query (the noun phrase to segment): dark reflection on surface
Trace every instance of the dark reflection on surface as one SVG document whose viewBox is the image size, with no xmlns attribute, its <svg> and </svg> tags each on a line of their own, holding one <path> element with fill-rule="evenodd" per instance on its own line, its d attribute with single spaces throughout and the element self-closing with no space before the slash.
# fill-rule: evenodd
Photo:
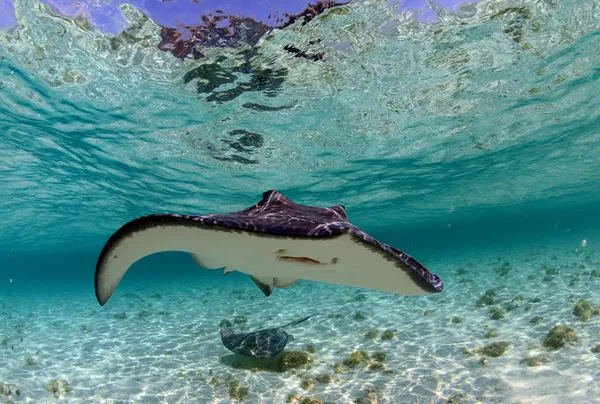
<svg viewBox="0 0 600 404">
<path fill-rule="evenodd" d="M 277 95 L 287 75 L 287 69 L 282 68 L 278 69 L 272 68 L 254 69 L 247 63 L 233 67 L 224 67 L 219 64 L 226 59 L 223 56 L 214 62 L 203 64 L 187 73 L 184 77 L 184 82 L 187 83 L 197 79 L 197 91 L 200 93 L 211 93 L 205 98 L 209 101 L 223 102 L 232 100 L 246 92 L 251 92 L 262 91 L 265 96 L 272 97 Z M 218 88 L 224 85 L 236 83 L 238 76 L 234 73 L 243 74 L 250 74 L 250 80 L 242 82 L 233 88 L 226 90 L 218 91 Z"/>
<path fill-rule="evenodd" d="M 235 136 L 243 135 L 234 141 L 225 139 L 224 138 L 223 142 L 228 144 L 233 149 L 240 152 L 250 153 L 253 151 L 249 148 L 259 148 L 263 146 L 264 142 L 263 136 L 259 134 L 246 131 L 247 130 L 235 130 L 230 132 L 230 135 Z"/>
<path fill-rule="evenodd" d="M 349 1 L 342 2 L 328 1 L 318 1 L 307 5 L 305 9 L 299 13 L 293 14 L 284 12 L 278 15 L 269 15 L 268 19 L 273 21 L 261 22 L 249 17 L 243 17 L 228 15 L 220 10 L 201 16 L 202 24 L 198 26 L 170 27 L 162 25 L 161 40 L 158 46 L 162 51 L 167 51 L 180 58 L 190 57 L 196 59 L 204 58 L 203 47 L 235 47 L 244 45 L 255 46 L 262 37 L 273 28 L 282 29 L 301 20 L 301 25 L 306 25 L 316 17 L 331 8 L 349 3 Z"/>
<path fill-rule="evenodd" d="M 292 108 L 294 106 L 292 105 L 288 105 L 272 107 L 256 103 L 243 103 L 242 107 L 256 111 L 263 112 L 275 112 L 283 110 Z"/>
</svg>

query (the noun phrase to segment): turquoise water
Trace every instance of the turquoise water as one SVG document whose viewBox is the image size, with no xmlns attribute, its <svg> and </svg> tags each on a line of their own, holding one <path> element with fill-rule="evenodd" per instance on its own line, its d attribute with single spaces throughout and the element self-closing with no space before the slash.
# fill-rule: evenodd
<svg viewBox="0 0 600 404">
<path fill-rule="evenodd" d="M 453 12 L 444 11 L 438 23 L 407 23 L 377 2 L 354 3 L 302 26 L 292 26 L 260 40 L 249 71 L 275 71 L 271 84 L 247 92 L 253 73 L 230 72 L 245 60 L 240 49 L 209 49 L 206 61 L 179 60 L 157 48 L 160 30 L 133 9 L 124 11 L 135 29 L 115 40 L 81 23 L 58 17 L 36 2 L 15 2 L 19 26 L 0 35 L 0 380 L 22 393 L 0 396 L 6 402 L 230 402 L 232 379 L 248 389 L 246 402 L 285 402 L 289 396 L 335 402 L 430 403 L 446 402 L 531 403 L 600 402 L 599 367 L 600 315 L 583 321 L 572 313 L 582 298 L 599 307 L 600 163 L 600 2 L 485 2 Z M 236 272 L 226 277 L 197 267 L 186 254 L 167 253 L 137 262 L 105 307 L 95 300 L 93 279 L 97 257 L 110 235 L 129 220 L 145 214 L 167 212 L 196 214 L 233 212 L 253 205 L 268 189 L 276 189 L 297 203 L 315 206 L 345 205 L 350 221 L 382 241 L 410 254 L 444 281 L 445 291 L 434 296 L 410 297 L 303 281 L 266 298 L 246 276 Z M 289 330 L 295 337 L 287 348 L 290 352 L 314 345 L 312 366 L 298 371 L 273 372 L 254 364 L 240 368 L 219 340 L 220 320 L 245 315 L 249 329 L 281 325 L 316 312 L 325 314 Z M 386 353 L 383 372 L 361 367 L 334 373 L 335 366 L 357 350 Z M 189 73 L 217 60 L 221 77 L 234 74 L 235 80 L 203 93 Z M 324 62 L 295 58 L 281 49 L 288 43 L 305 45 L 317 38 L 345 46 L 324 47 Z M 578 340 L 553 351 L 542 345 L 550 330 L 558 324 L 573 328 Z M 511 342 L 503 356 L 487 358 L 476 350 L 492 342 Z M 46 388 L 54 379 L 67 380 L 72 390 L 55 398 Z M 395 330 L 393 340 L 367 339 L 366 332 Z M 493 304 L 480 307 L 476 303 L 487 290 L 494 290 Z M 491 319 L 492 307 L 504 309 L 504 318 Z M 332 374 L 329 384 L 315 381 L 322 374 Z M 490 329 L 498 330 L 496 337 L 484 337 Z"/>
</svg>

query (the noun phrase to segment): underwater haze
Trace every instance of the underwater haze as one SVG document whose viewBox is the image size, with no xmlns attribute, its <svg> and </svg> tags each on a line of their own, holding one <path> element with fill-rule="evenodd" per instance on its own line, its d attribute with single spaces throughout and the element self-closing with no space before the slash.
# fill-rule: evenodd
<svg viewBox="0 0 600 404">
<path fill-rule="evenodd" d="M 600 0 L 441 1 L 247 2 L 164 2 L 89 2 L 0 0 L 0 403 L 516 403 L 600 403 Z M 244 273 L 204 270 L 182 251 L 156 254 L 134 263 L 104 307 L 95 299 L 94 276 L 99 255 L 111 235 L 131 219 L 154 213 L 205 214 L 235 212 L 256 204 L 266 190 L 277 190 L 298 204 L 322 207 L 344 204 L 349 221 L 379 240 L 412 256 L 444 282 L 443 292 L 422 296 L 407 296 L 304 280 L 266 296 Z M 237 333 L 281 326 L 307 316 L 315 316 L 287 330 L 293 337 L 280 356 L 257 360 L 234 354 L 221 344 L 219 323 L 229 319 Z"/>
</svg>

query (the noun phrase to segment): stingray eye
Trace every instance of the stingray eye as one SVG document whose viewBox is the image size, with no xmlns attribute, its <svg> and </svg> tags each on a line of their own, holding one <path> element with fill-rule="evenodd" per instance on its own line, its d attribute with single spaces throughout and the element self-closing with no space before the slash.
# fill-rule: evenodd
<svg viewBox="0 0 600 404">
<path fill-rule="evenodd" d="M 346 208 L 344 205 L 340 205 L 343 210 L 344 210 L 345 212 Z"/>
</svg>

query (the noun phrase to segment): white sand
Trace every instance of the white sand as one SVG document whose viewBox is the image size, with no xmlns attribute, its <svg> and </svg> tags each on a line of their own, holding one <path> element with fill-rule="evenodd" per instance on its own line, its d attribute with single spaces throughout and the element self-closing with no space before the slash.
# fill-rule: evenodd
<svg viewBox="0 0 600 404">
<path fill-rule="evenodd" d="M 493 257 L 445 259 L 431 265 L 446 283 L 443 294 L 423 297 L 406 297 L 303 281 L 287 290 L 278 290 L 267 299 L 245 275 L 235 273 L 216 280 L 199 272 L 188 280 L 134 284 L 126 277 L 104 309 L 96 303 L 91 283 L 77 288 L 62 288 L 59 282 L 40 293 L 3 286 L 0 302 L 0 376 L 0 381 L 20 387 L 21 395 L 0 398 L 12 402 L 55 402 L 45 387 L 55 378 L 68 380 L 73 390 L 58 400 L 71 403 L 113 403 L 140 402 L 154 403 L 231 402 L 226 381 L 213 387 L 209 380 L 214 376 L 224 381 L 230 375 L 249 388 L 247 402 L 284 403 L 290 393 L 317 398 L 325 402 L 350 403 L 363 396 L 366 388 L 377 388 L 380 403 L 443 403 L 454 394 L 463 393 L 463 403 L 600 403 L 600 356 L 589 349 L 600 342 L 600 315 L 582 323 L 571 312 L 581 296 L 600 308 L 600 278 L 590 280 L 590 270 L 600 270 L 600 250 L 589 247 L 576 254 L 572 248 L 549 249 L 503 256 L 501 262 Z M 312 368 L 297 372 L 256 372 L 230 367 L 231 353 L 221 345 L 218 325 L 221 319 L 247 316 L 249 330 L 280 325 L 317 312 L 322 314 L 288 330 L 296 339 L 288 344 L 287 350 L 299 350 L 309 343 L 317 347 Z M 394 372 L 390 375 L 363 369 L 347 369 L 341 374 L 333 374 L 333 365 L 358 350 L 386 352 L 385 366 Z M 552 353 L 541 346 L 550 328 L 558 322 L 573 327 L 580 341 Z M 477 308 L 475 302 L 488 289 L 495 289 L 496 298 L 508 303 L 519 294 L 524 299 L 501 320 L 490 320 L 490 307 Z M 489 358 L 487 366 L 480 364 L 480 356 L 464 354 L 463 350 L 477 348 L 493 341 L 511 341 L 511 345 L 501 358 Z M 331 372 L 335 380 L 328 384 L 317 383 L 306 392 L 299 387 L 302 376 L 313 376 Z M 366 340 L 365 331 L 395 329 L 398 336 L 392 341 Z M 552 361 L 533 368 L 521 361 L 535 354 L 549 354 Z M 546 282 L 539 267 L 559 268 L 559 273 Z M 508 261 L 513 269 L 504 277 L 493 271 Z M 498 329 L 497 338 L 484 339 L 488 327 Z M 572 274 L 578 272 L 581 280 L 576 286 L 569 286 Z M 544 317 L 538 326 L 529 322 L 535 315 Z M 450 323 L 451 316 L 461 317 L 465 323 Z M 365 320 L 354 320 L 357 311 L 367 315 Z M 526 311 L 529 299 L 541 298 Z M 115 318 L 122 310 L 128 315 L 125 319 Z M 149 313 L 145 319 L 138 316 L 143 309 Z M 33 358 L 34 365 L 25 364 L 26 358 Z M 456 272 L 463 266 L 466 274 Z"/>
</svg>

